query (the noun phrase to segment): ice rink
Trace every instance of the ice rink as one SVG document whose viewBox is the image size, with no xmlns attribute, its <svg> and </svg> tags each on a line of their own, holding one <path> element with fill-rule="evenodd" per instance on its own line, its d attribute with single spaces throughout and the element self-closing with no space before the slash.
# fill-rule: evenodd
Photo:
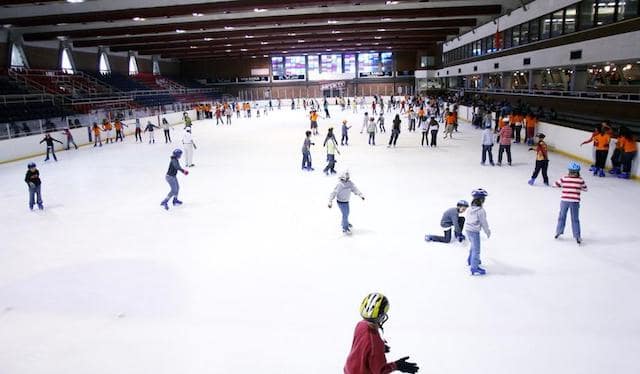
<svg viewBox="0 0 640 374">
<path fill-rule="evenodd" d="M 569 224 L 562 240 L 553 240 L 560 199 L 559 189 L 527 185 L 536 156 L 523 145 L 513 144 L 513 167 L 480 166 L 480 132 L 463 123 L 453 140 L 443 140 L 440 131 L 437 149 L 419 147 L 420 133 L 409 133 L 404 119 L 397 148 L 386 148 L 390 133 L 378 134 L 377 147 L 368 146 L 366 134 L 360 134 L 363 111 L 353 114 L 331 106 L 332 119 L 319 119 L 320 132 L 312 149 L 314 172 L 301 172 L 301 147 L 308 124 L 307 112 L 282 109 L 259 119 L 233 119 L 232 126 L 215 126 L 215 120 L 195 121 L 193 131 L 197 148 L 189 176 L 179 176 L 183 206 L 166 211 L 158 205 L 169 189 L 164 179 L 171 151 L 179 145 L 183 132 L 179 126 L 172 133 L 174 144 L 136 144 L 132 135 L 124 143 L 59 153 L 57 163 L 34 159 L 41 173 L 45 211 L 28 211 L 27 188 L 23 180 L 28 160 L 0 165 L 0 203 L 2 207 L 0 258 L 0 374 L 125 374 L 280 373 L 311 374 L 341 373 L 351 344 L 361 299 L 372 290 L 387 294 L 391 305 L 384 335 L 391 347 L 389 361 L 408 355 L 421 366 L 420 373 L 519 373 L 634 374 L 640 372 L 640 276 L 638 183 L 583 174 L 590 191 L 583 194 L 581 210 L 583 245 L 579 247 L 572 238 Z M 493 236 L 482 236 L 482 262 L 488 273 L 485 277 L 470 277 L 466 264 L 468 244 L 428 244 L 422 239 L 426 233 L 440 234 L 441 213 L 480 186 L 489 192 L 485 207 Z M 338 206 L 329 209 L 326 203 L 338 177 L 321 174 L 326 154 L 321 145 L 328 125 L 334 125 L 339 141 L 341 119 L 350 120 L 350 147 L 341 147 L 336 170 L 348 169 L 366 199 L 351 198 L 352 237 L 341 234 Z M 568 159 L 551 152 L 550 175 L 552 182 L 564 175 Z M 386 114 L 386 128 L 391 129 L 392 115 Z"/>
</svg>

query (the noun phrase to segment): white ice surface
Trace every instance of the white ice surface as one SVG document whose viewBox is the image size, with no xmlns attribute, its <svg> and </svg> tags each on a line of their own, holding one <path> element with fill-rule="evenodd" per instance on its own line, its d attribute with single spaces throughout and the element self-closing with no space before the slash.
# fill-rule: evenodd
<svg viewBox="0 0 640 374">
<path fill-rule="evenodd" d="M 408 355 L 420 365 L 422 373 L 577 373 L 640 373 L 640 324 L 639 183 L 584 175 L 590 191 L 584 194 L 581 213 L 584 244 L 579 247 L 571 238 L 569 221 L 563 240 L 553 240 L 560 190 L 526 184 L 533 167 L 534 153 L 514 144 L 514 167 L 480 167 L 480 133 L 464 124 L 454 140 L 441 140 L 438 149 L 419 148 L 419 133 L 408 133 L 404 122 L 397 149 L 387 149 L 388 132 L 371 148 L 360 131 L 362 114 L 344 114 L 334 107 L 332 120 L 320 119 L 321 136 L 314 137 L 313 157 L 315 173 L 302 172 L 300 148 L 309 122 L 304 112 L 276 111 L 261 119 L 235 119 L 232 126 L 215 126 L 211 120 L 194 122 L 194 138 L 198 146 L 190 176 L 179 176 L 183 206 L 165 212 L 158 204 L 169 189 L 164 179 L 170 153 L 182 135 L 182 129 L 173 130 L 174 145 L 135 144 L 131 136 L 122 144 L 59 153 L 57 163 L 37 161 L 43 182 L 44 212 L 29 212 L 24 177 L 28 160 L 0 166 L 0 205 L 0 374 L 242 373 L 341 373 L 349 349 L 361 299 L 370 291 L 380 291 L 389 296 L 391 307 L 385 335 L 392 349 L 388 360 Z M 425 244 L 424 233 L 439 233 L 440 214 L 479 186 L 489 191 L 486 207 L 493 236 L 482 236 L 482 260 L 489 274 L 485 278 L 471 277 L 466 266 L 467 244 Z M 353 236 L 342 236 L 338 208 L 327 209 L 328 196 L 338 179 L 322 175 L 325 157 L 321 144 L 328 123 L 338 128 L 342 117 L 351 120 L 351 146 L 341 148 L 336 169 L 348 168 L 367 200 L 351 199 Z M 568 159 L 552 153 L 550 171 L 552 181 L 561 176 Z"/>
</svg>

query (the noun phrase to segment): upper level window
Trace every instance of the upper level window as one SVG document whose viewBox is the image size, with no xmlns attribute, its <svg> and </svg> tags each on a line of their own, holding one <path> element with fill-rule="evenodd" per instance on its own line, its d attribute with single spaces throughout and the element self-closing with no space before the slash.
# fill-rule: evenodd
<svg viewBox="0 0 640 374">
<path fill-rule="evenodd" d="M 618 0 L 618 9 L 617 16 L 618 20 L 626 19 L 635 17 L 639 15 L 638 10 L 638 0 Z"/>
<path fill-rule="evenodd" d="M 552 15 L 551 22 L 551 37 L 556 37 L 562 35 L 563 31 L 563 17 L 564 11 L 560 10 L 556 12 L 555 11 Z"/>
<path fill-rule="evenodd" d="M 65 73 L 69 74 L 73 74 L 75 73 L 74 69 L 69 52 L 70 51 L 66 48 L 62 48 L 61 59 L 61 64 L 60 62 L 61 70 Z"/>
<path fill-rule="evenodd" d="M 552 19 L 551 21 L 551 16 L 550 14 L 543 17 L 542 16 L 541 23 L 541 37 L 540 39 L 542 40 L 550 38 L 551 34 L 551 25 Z"/>
<path fill-rule="evenodd" d="M 593 27 L 594 23 L 596 8 L 596 4 L 595 0 L 583 0 L 579 6 L 579 15 L 578 19 L 579 25 L 580 30 L 585 30 Z"/>
<path fill-rule="evenodd" d="M 99 70 L 100 74 L 110 74 L 111 72 L 110 66 L 106 53 L 102 52 L 100 55 L 99 62 Z"/>
<path fill-rule="evenodd" d="M 539 40 L 540 38 L 540 19 L 536 19 L 529 22 L 529 41 L 531 42 L 535 42 Z"/>
<path fill-rule="evenodd" d="M 160 67 L 159 65 L 159 61 L 155 60 L 153 60 L 152 67 L 152 71 L 153 75 L 161 75 Z"/>
<path fill-rule="evenodd" d="M 596 24 L 597 26 L 609 24 L 613 23 L 615 20 L 615 1 L 609 0 L 599 0 L 597 5 L 596 20 Z"/>
<path fill-rule="evenodd" d="M 576 31 L 576 25 L 577 9 L 576 5 L 574 5 L 569 7 L 565 9 L 564 28 L 564 34 L 567 34 L 572 33 Z"/>
<path fill-rule="evenodd" d="M 137 62 L 135 56 L 130 56 L 129 59 L 129 75 L 136 75 L 139 73 L 138 68 Z"/>
<path fill-rule="evenodd" d="M 11 51 L 11 58 L 10 67 L 13 68 L 25 68 L 27 67 L 26 60 L 23 53 L 22 48 L 15 44 L 12 44 Z"/>
</svg>

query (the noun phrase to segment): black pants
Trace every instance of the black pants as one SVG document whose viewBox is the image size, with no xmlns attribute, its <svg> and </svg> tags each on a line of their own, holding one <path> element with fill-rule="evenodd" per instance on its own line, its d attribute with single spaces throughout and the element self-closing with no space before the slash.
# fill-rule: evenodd
<svg viewBox="0 0 640 374">
<path fill-rule="evenodd" d="M 50 151 L 55 161 L 57 161 L 57 158 L 55 154 L 54 147 L 52 146 L 47 146 L 47 151 L 45 160 L 46 162 L 49 158 Z"/>
<path fill-rule="evenodd" d="M 619 169 L 621 166 L 622 161 L 622 157 L 623 153 L 621 149 L 617 148 L 615 148 L 611 158 L 612 166 Z"/>
<path fill-rule="evenodd" d="M 595 155 L 595 164 L 596 168 L 600 169 L 604 169 L 606 164 L 606 159 L 608 154 L 608 150 L 596 150 Z"/>
<path fill-rule="evenodd" d="M 165 139 L 165 143 L 171 142 L 170 134 L 170 130 L 169 129 L 165 129 L 164 132 Z"/>
<path fill-rule="evenodd" d="M 436 142 L 438 130 L 431 130 L 431 144 L 429 144 L 433 147 L 435 147 L 437 146 Z"/>
<path fill-rule="evenodd" d="M 416 120 L 415 119 L 411 119 L 410 122 L 409 127 L 409 131 L 413 131 L 411 130 L 415 129 L 416 124 Z"/>
<path fill-rule="evenodd" d="M 142 141 L 141 132 L 141 128 L 136 128 L 135 131 L 135 138 L 137 142 L 139 140 L 141 143 Z"/>
<path fill-rule="evenodd" d="M 444 236 L 431 236 L 431 240 L 437 242 L 449 243 L 451 240 L 451 235 L 452 227 L 447 227 L 449 228 L 444 228 Z M 465 219 L 464 217 L 459 217 L 458 219 L 459 227 L 464 227 Z M 456 236 L 462 233 L 460 232 L 455 232 Z"/>
<path fill-rule="evenodd" d="M 118 139 L 120 139 L 120 141 L 123 141 L 122 132 L 122 130 L 120 130 L 116 129 L 116 136 L 115 141 L 117 142 Z"/>
<path fill-rule="evenodd" d="M 522 126 L 515 126 L 515 133 L 514 131 L 515 141 L 516 143 L 520 143 L 521 141 L 521 134 Z"/>
<path fill-rule="evenodd" d="M 399 132 L 397 131 L 392 131 L 390 139 L 388 144 L 389 146 L 393 144 L 395 146 L 399 136 Z"/>
<path fill-rule="evenodd" d="M 428 132 L 426 131 L 422 131 L 422 135 L 421 144 L 423 147 L 425 143 L 426 142 L 428 146 L 429 145 L 428 136 Z"/>
<path fill-rule="evenodd" d="M 335 155 L 329 154 L 327 154 L 327 164 L 323 171 L 325 174 L 329 172 L 330 172 L 333 174 L 337 172 L 334 169 L 336 161 L 335 160 Z"/>
<path fill-rule="evenodd" d="M 492 152 L 492 146 L 494 145 L 482 145 L 482 161 L 483 165 L 486 161 L 487 155 L 488 155 L 489 162 L 493 165 L 494 164 Z"/>
<path fill-rule="evenodd" d="M 370 132 L 369 135 L 369 142 L 368 140 L 369 145 L 375 145 L 375 132 Z"/>
<path fill-rule="evenodd" d="M 630 173 L 633 161 L 637 153 L 637 151 L 635 152 L 627 152 L 623 153 L 622 158 L 622 171 L 625 173 Z"/>
<path fill-rule="evenodd" d="M 510 166 L 512 161 L 511 154 L 511 152 L 510 145 L 500 145 L 499 147 L 498 162 L 499 164 L 502 163 L 502 156 L 505 151 L 506 151 L 507 156 L 507 160 Z"/>
<path fill-rule="evenodd" d="M 348 136 L 347 134 L 343 134 L 341 140 L 341 145 L 348 145 Z"/>
<path fill-rule="evenodd" d="M 536 160 L 535 168 L 531 178 L 536 179 L 540 171 L 542 172 L 543 179 L 544 183 L 548 185 L 549 181 L 547 173 L 548 168 L 549 160 Z"/>
<path fill-rule="evenodd" d="M 227 115 L 226 118 L 226 124 L 231 124 L 231 115 Z"/>
</svg>

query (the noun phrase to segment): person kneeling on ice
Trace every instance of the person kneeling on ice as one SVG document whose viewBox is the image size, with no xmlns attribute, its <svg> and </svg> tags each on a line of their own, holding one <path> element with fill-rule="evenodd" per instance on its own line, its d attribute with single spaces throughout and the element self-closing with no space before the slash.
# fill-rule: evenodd
<svg viewBox="0 0 640 374">
<path fill-rule="evenodd" d="M 29 206 L 30 210 L 33 210 L 34 204 L 37 203 L 38 208 L 43 211 L 43 204 L 41 196 L 41 181 L 39 175 L 39 171 L 36 167 L 36 163 L 32 162 L 28 164 L 28 169 L 25 176 L 25 181 L 28 185 L 29 191 Z"/>
<path fill-rule="evenodd" d="M 471 207 L 467 216 L 467 220 L 464 227 L 470 242 L 470 249 L 467 262 L 470 267 L 471 275 L 483 275 L 486 273 L 485 269 L 478 267 L 481 263 L 480 256 L 480 231 L 483 230 L 489 239 L 491 232 L 486 217 L 486 213 L 483 207 L 485 199 L 489 194 L 482 188 L 472 191 L 472 198 Z"/>
<path fill-rule="evenodd" d="M 381 336 L 381 332 L 383 332 L 383 325 L 388 319 L 389 301 L 382 293 L 371 293 L 365 297 L 360 306 L 360 314 L 363 320 L 358 323 L 355 329 L 352 347 L 347 359 L 344 369 L 344 374 L 386 374 L 397 370 L 404 373 L 414 373 L 418 372 L 419 368 L 415 363 L 407 362 L 409 356 L 404 357 L 394 362 L 387 362 L 385 355 L 390 349 Z"/>
<path fill-rule="evenodd" d="M 449 243 L 451 240 L 451 229 L 453 226 L 455 238 L 460 242 L 464 241 L 465 237 L 462 232 L 465 222 L 465 218 L 459 215 L 464 213 L 470 205 L 466 200 L 460 200 L 456 207 L 446 210 L 443 215 L 441 221 L 441 226 L 444 230 L 444 236 L 426 235 L 424 239 L 428 242 L 432 241 L 445 243 Z"/>
<path fill-rule="evenodd" d="M 339 177 L 339 181 L 334 190 L 330 195 L 330 199 L 328 205 L 331 209 L 333 200 L 336 199 L 342 214 L 342 228 L 344 233 L 351 234 L 350 228 L 353 226 L 348 222 L 349 211 L 349 201 L 351 193 L 352 192 L 358 196 L 363 200 L 365 199 L 361 192 L 357 188 L 354 183 L 350 179 L 350 175 L 348 171 L 344 171 Z"/>
<path fill-rule="evenodd" d="M 177 178 L 177 172 L 179 171 L 183 173 L 184 175 L 188 175 L 188 171 L 183 169 L 180 165 L 179 160 L 183 152 L 179 149 L 175 149 L 172 154 L 168 170 L 165 178 L 170 187 L 170 191 L 166 198 L 162 201 L 160 205 L 164 207 L 167 211 L 169 209 L 168 205 L 168 201 L 173 197 L 172 205 L 181 205 L 182 201 L 178 200 L 179 186 Z"/>
<path fill-rule="evenodd" d="M 587 187 L 584 181 L 580 176 L 580 165 L 572 161 L 568 166 L 568 175 L 563 177 L 555 182 L 554 186 L 562 188 L 561 202 L 555 238 L 558 239 L 564 232 L 567 215 L 567 211 L 571 210 L 571 218 L 573 235 L 577 243 L 581 244 L 581 237 L 579 216 L 580 198 L 582 191 L 587 191 Z"/>
</svg>

